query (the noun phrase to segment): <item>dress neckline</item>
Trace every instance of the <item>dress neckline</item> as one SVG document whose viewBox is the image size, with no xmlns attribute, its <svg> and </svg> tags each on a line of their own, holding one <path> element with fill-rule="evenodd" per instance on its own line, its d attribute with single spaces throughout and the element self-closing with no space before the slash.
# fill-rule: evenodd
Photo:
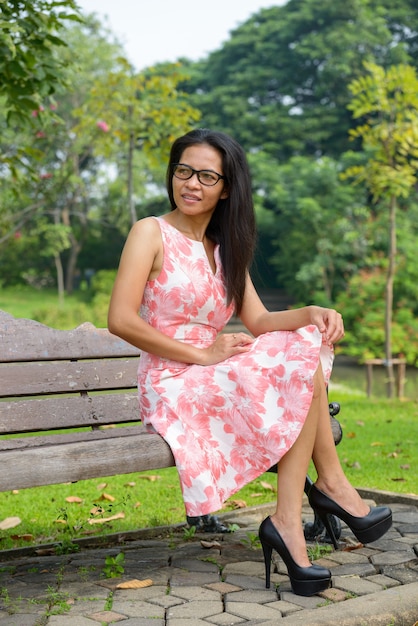
<svg viewBox="0 0 418 626">
<path fill-rule="evenodd" d="M 166 220 L 165 220 L 163 216 L 159 216 L 157 219 L 162 222 L 166 225 L 184 238 L 189 242 L 199 244 L 203 251 L 205 255 L 210 271 L 213 276 L 217 276 L 219 268 L 219 261 L 218 257 L 219 245 L 220 244 L 214 243 L 214 249 L 213 251 L 215 267 L 215 271 L 214 272 L 210 261 L 203 241 L 196 240 L 189 237 Z"/>
</svg>

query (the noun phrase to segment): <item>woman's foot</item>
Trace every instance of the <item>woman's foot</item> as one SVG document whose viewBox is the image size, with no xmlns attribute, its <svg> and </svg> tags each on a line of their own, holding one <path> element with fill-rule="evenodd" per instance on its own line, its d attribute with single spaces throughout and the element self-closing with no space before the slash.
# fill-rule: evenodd
<svg viewBox="0 0 418 626">
<path fill-rule="evenodd" d="M 311 596 L 320 592 L 328 588 L 331 580 L 331 572 L 326 568 L 316 565 L 309 564 L 307 567 L 303 567 L 296 563 L 282 537 L 269 516 L 261 524 L 259 530 L 259 536 L 263 551 L 265 564 L 266 584 L 266 588 L 270 588 L 270 580 L 272 551 L 276 550 L 286 565 L 293 592 L 296 594 L 304 596 Z"/>
<path fill-rule="evenodd" d="M 275 529 L 279 534 L 286 546 L 295 563 L 301 567 L 309 567 L 311 563 L 308 557 L 305 539 L 300 516 L 296 522 L 293 520 L 282 520 L 277 513 L 269 517 Z"/>
<path fill-rule="evenodd" d="M 330 521 L 330 515 L 334 515 L 344 521 L 359 541 L 366 544 L 376 541 L 388 531 L 392 523 L 392 512 L 390 508 L 383 506 L 371 508 L 367 507 L 368 511 L 365 515 L 353 515 L 327 494 L 319 489 L 316 485 L 312 485 L 309 491 L 308 496 L 310 504 L 316 514 L 321 520 L 328 532 L 336 549 L 338 549 L 338 543 Z"/>
<path fill-rule="evenodd" d="M 363 500 L 357 491 L 346 479 L 333 483 L 323 481 L 319 477 L 315 484 L 315 487 L 335 502 L 350 515 L 357 517 L 363 517 L 369 514 L 370 508 Z"/>
</svg>

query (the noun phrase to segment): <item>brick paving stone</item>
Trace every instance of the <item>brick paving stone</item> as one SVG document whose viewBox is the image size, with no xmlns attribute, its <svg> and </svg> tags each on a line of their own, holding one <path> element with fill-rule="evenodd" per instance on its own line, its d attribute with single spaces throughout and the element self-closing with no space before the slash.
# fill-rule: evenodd
<svg viewBox="0 0 418 626">
<path fill-rule="evenodd" d="M 175 606 L 185 603 L 183 599 L 170 595 L 165 595 L 163 596 L 157 596 L 149 599 L 148 602 L 151 604 L 155 604 L 162 607 L 166 609 Z"/>
<path fill-rule="evenodd" d="M 277 600 L 278 596 L 276 591 L 272 590 L 267 590 L 254 592 L 253 590 L 245 590 L 226 594 L 224 598 L 225 602 L 253 602 L 255 601 L 260 604 L 265 604 Z"/>
<path fill-rule="evenodd" d="M 88 618 L 83 616 L 54 615 L 49 618 L 48 622 L 48 626 L 94 626 L 95 622 Z M 26 626 L 26 622 L 11 622 L 8 624 L 4 624 L 0 619 L 0 625 L 3 626 L 21 626 Z M 33 622 L 29 626 L 36 626 Z M 122 623 L 126 626 L 126 621 Z M 161 625 L 155 624 L 155 626 L 159 626 Z"/>
<path fill-rule="evenodd" d="M 130 617 L 153 618 L 151 619 L 164 618 L 165 614 L 165 608 L 151 603 L 139 601 L 124 601 L 120 602 L 116 600 L 113 603 L 112 610 Z"/>
<path fill-rule="evenodd" d="M 265 605 L 276 610 L 281 613 L 282 616 L 285 617 L 294 613 L 302 610 L 302 607 L 286 601 L 282 600 L 277 600 L 279 601 L 272 602 Z"/>
<path fill-rule="evenodd" d="M 243 589 L 252 589 L 265 590 L 265 580 L 260 578 L 254 577 L 235 574 L 229 575 L 225 575 L 223 572 L 223 575 L 228 583 L 237 586 L 241 587 Z M 277 581 L 277 576 L 274 581 L 272 576 L 272 585 Z"/>
<path fill-rule="evenodd" d="M 396 551 L 390 551 L 378 554 L 371 557 L 371 561 L 374 565 L 378 566 L 385 565 L 385 566 L 392 565 L 396 565 L 409 562 L 416 558 L 414 551 L 410 547 L 408 550 Z"/>
<path fill-rule="evenodd" d="M 226 612 L 219 614 L 206 618 L 206 621 L 211 624 L 215 624 L 217 626 L 233 626 L 237 624 L 244 624 L 244 623 L 248 626 L 248 621 L 244 618 L 239 617 Z"/>
<path fill-rule="evenodd" d="M 226 565 L 223 569 L 222 575 L 225 576 L 236 574 L 240 574 L 248 576 L 256 576 L 264 579 L 265 571 L 265 567 L 264 563 L 251 561 L 244 561 L 242 562 L 237 562 Z"/>
<path fill-rule="evenodd" d="M 290 591 L 287 591 L 280 593 L 280 599 L 303 608 L 306 609 L 313 609 L 318 607 L 324 600 L 317 595 L 307 597 L 299 596 Z"/>
<path fill-rule="evenodd" d="M 170 575 L 170 584 L 172 588 L 179 586 L 206 585 L 210 583 L 219 582 L 219 574 L 215 572 L 190 572 L 186 570 L 178 569 L 173 569 Z"/>
<path fill-rule="evenodd" d="M 356 563 L 367 563 L 370 561 L 366 555 L 360 554 L 356 551 L 349 552 L 345 551 L 336 551 L 328 555 L 327 554 L 327 559 L 335 563 L 342 565 Z"/>
<path fill-rule="evenodd" d="M 335 577 L 333 580 L 333 586 L 349 593 L 355 594 L 357 596 L 365 595 L 379 591 L 381 588 L 379 585 L 371 581 L 367 578 L 362 578 L 358 576 L 347 576 L 345 577 Z"/>
<path fill-rule="evenodd" d="M 179 617 L 167 618 L 167 626 L 208 626 L 208 621 L 194 617 L 190 618 Z"/>
<path fill-rule="evenodd" d="M 388 565 L 381 568 L 381 573 L 397 580 L 404 585 L 414 582 L 418 582 L 418 572 L 413 569 L 405 567 L 399 566 L 392 566 Z"/>
<path fill-rule="evenodd" d="M 378 574 L 368 577 L 367 579 L 378 584 L 379 585 L 384 589 L 389 588 L 400 585 L 400 582 L 394 579 L 389 577 L 382 574 Z"/>
<path fill-rule="evenodd" d="M 334 568 L 332 568 L 332 576 L 346 576 L 351 575 L 368 576 L 377 573 L 376 568 L 372 564 L 368 563 L 364 563 L 360 564 L 356 563 L 351 563 L 353 564 L 338 565 Z"/>
<path fill-rule="evenodd" d="M 223 605 L 221 600 L 216 601 L 192 601 L 178 606 L 172 607 L 167 610 L 167 616 L 169 619 L 178 618 L 187 619 L 196 618 L 203 619 L 223 612 Z"/>
<path fill-rule="evenodd" d="M 171 596 L 179 598 L 188 601 L 217 601 L 220 597 L 220 593 L 215 590 L 199 587 L 201 586 L 191 586 L 187 587 L 179 587 L 171 591 Z"/>
<path fill-rule="evenodd" d="M 266 619 L 273 620 L 281 617 L 281 613 L 275 609 L 270 607 L 252 602 L 226 602 L 225 607 L 228 612 L 248 620 L 268 620 Z"/>
<path fill-rule="evenodd" d="M 107 624 L 115 622 L 119 622 L 127 619 L 127 615 L 122 615 L 113 611 L 100 611 L 102 612 L 93 613 L 88 615 L 89 619 L 101 623 L 105 623 Z"/>
<path fill-rule="evenodd" d="M 218 592 L 224 594 L 242 590 L 242 588 L 225 582 L 221 582 L 217 583 L 211 583 L 205 586 L 208 588 Z"/>
<path fill-rule="evenodd" d="M 173 568 L 188 569 L 186 570 L 194 572 L 215 573 L 219 573 L 219 567 L 215 563 L 203 561 L 198 558 L 173 558 L 171 564 Z"/>
<path fill-rule="evenodd" d="M 341 602 L 347 599 L 347 593 L 341 589 L 332 587 L 318 594 L 318 595 L 326 600 L 334 603 Z"/>
</svg>

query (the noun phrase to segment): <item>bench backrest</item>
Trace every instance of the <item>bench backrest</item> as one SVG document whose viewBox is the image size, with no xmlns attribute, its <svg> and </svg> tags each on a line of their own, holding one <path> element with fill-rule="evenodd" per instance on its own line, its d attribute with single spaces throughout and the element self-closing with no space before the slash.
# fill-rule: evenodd
<svg viewBox="0 0 418 626">
<path fill-rule="evenodd" d="M 73 330 L 58 330 L 50 328 L 32 320 L 16 318 L 0 310 L 0 435 L 84 427 L 96 429 L 105 425 L 138 422 L 137 371 L 139 350 L 103 329 L 98 329 L 88 322 Z"/>
</svg>

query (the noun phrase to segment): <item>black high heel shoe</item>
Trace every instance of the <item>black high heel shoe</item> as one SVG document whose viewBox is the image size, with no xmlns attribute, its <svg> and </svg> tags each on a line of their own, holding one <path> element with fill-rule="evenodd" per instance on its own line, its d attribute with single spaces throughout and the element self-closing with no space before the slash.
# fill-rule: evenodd
<svg viewBox="0 0 418 626">
<path fill-rule="evenodd" d="M 270 588 L 270 577 L 272 550 L 275 549 L 283 560 L 287 568 L 293 592 L 298 595 L 305 596 L 311 596 L 320 592 L 328 588 L 331 580 L 331 572 L 327 569 L 323 567 L 315 565 L 308 567 L 302 567 L 296 564 L 289 552 L 282 538 L 268 516 L 261 524 L 259 530 L 259 536 L 263 551 L 265 564 L 266 588 Z"/>
<path fill-rule="evenodd" d="M 313 484 L 308 493 L 309 503 L 324 525 L 334 545 L 335 549 L 338 549 L 338 543 L 328 516 L 331 514 L 336 516 L 346 523 L 358 540 L 362 543 L 369 543 L 375 541 L 384 535 L 388 531 L 392 524 L 392 512 L 390 508 L 384 506 L 372 508 L 366 516 L 362 517 L 353 516 L 346 511 Z"/>
</svg>

